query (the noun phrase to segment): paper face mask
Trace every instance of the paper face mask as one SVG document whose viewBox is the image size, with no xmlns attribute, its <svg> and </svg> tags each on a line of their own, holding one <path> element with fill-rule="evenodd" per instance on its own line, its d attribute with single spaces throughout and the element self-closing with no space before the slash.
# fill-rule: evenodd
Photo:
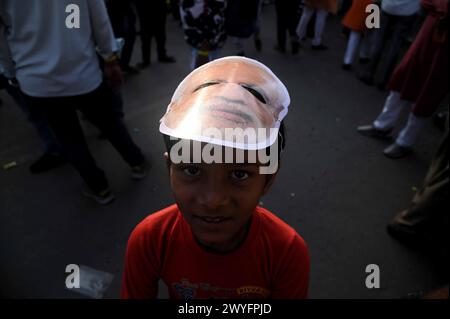
<svg viewBox="0 0 450 319">
<path fill-rule="evenodd" d="M 160 121 L 160 132 L 173 137 L 247 150 L 259 150 L 270 146 L 275 142 L 281 122 L 287 113 L 290 99 L 287 89 L 268 67 L 252 59 L 241 57 L 225 57 L 206 64 L 193 71 L 180 83 L 173 96 L 165 114 Z"/>
</svg>

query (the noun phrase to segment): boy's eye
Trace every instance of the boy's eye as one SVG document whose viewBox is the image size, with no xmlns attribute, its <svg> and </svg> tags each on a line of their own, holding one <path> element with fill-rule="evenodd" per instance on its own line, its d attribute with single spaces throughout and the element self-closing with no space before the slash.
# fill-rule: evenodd
<svg viewBox="0 0 450 319">
<path fill-rule="evenodd" d="M 233 171 L 231 174 L 232 178 L 241 181 L 247 179 L 249 177 L 249 173 L 248 173 L 244 171 Z"/>
<path fill-rule="evenodd" d="M 200 169 L 196 167 L 186 167 L 188 168 L 184 168 L 183 171 L 186 175 L 191 176 L 196 176 L 200 175 Z"/>
</svg>

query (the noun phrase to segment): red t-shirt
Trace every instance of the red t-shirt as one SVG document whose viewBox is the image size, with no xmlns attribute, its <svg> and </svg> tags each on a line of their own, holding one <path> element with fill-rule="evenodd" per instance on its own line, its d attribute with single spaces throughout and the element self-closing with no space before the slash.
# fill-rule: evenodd
<svg viewBox="0 0 450 319">
<path fill-rule="evenodd" d="M 122 286 L 122 298 L 157 298 L 159 278 L 168 286 L 170 297 L 176 299 L 227 298 L 231 299 L 252 298 L 276 298 L 281 299 L 306 298 L 309 280 L 309 256 L 306 244 L 296 231 L 266 209 L 257 207 L 254 213 L 248 235 L 243 244 L 230 254 L 217 254 L 208 252 L 201 248 L 194 238 L 189 225 L 185 220 L 175 204 L 147 217 L 133 231 L 128 242 Z"/>
</svg>

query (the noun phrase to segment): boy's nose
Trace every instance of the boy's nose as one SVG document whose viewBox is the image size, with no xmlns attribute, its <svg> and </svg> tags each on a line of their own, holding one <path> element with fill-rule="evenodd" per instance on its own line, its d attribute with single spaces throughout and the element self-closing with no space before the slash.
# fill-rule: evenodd
<svg viewBox="0 0 450 319">
<path fill-rule="evenodd" d="M 221 186 L 216 183 L 215 185 L 208 185 L 207 189 L 206 189 L 199 194 L 199 203 L 206 208 L 212 210 L 227 206 L 230 200 L 229 195 L 226 188 Z"/>
</svg>

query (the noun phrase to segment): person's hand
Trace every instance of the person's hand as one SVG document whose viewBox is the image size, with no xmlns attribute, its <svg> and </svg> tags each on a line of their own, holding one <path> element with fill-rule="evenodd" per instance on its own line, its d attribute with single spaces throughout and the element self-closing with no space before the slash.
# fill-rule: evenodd
<svg viewBox="0 0 450 319">
<path fill-rule="evenodd" d="M 104 67 L 104 73 L 106 80 L 107 83 L 113 92 L 115 92 L 119 91 L 123 82 L 123 78 L 122 71 L 118 62 L 118 60 L 114 60 L 116 61 L 109 62 L 105 62 Z"/>
</svg>

